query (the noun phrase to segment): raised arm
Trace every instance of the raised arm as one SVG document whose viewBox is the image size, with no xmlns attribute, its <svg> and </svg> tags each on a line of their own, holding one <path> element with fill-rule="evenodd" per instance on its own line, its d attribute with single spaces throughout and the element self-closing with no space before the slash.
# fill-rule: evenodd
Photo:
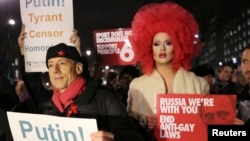
<svg viewBox="0 0 250 141">
<path fill-rule="evenodd" d="M 74 33 L 70 36 L 70 43 L 74 44 L 74 45 L 81 56 L 82 56 L 81 48 L 80 47 L 81 43 L 80 38 L 77 33 L 78 33 L 78 31 L 74 29 L 72 32 Z"/>
<path fill-rule="evenodd" d="M 21 31 L 19 36 L 18 39 L 18 43 L 20 50 L 20 54 L 23 55 L 24 55 L 24 40 L 27 36 L 27 32 L 25 32 L 25 25 L 22 25 Z"/>
<path fill-rule="evenodd" d="M 27 32 L 25 32 L 25 25 L 22 25 L 22 28 L 19 35 L 18 39 L 18 43 L 20 51 L 20 57 L 19 59 L 20 63 L 20 67 L 22 78 L 26 86 L 30 96 L 36 105 L 37 107 L 38 105 L 39 112 L 42 111 L 45 103 L 47 101 L 51 98 L 51 92 L 44 87 L 42 81 L 42 73 L 40 72 L 26 72 L 25 70 L 25 66 L 24 55 L 25 57 L 24 50 L 24 41 L 27 36 Z"/>
</svg>

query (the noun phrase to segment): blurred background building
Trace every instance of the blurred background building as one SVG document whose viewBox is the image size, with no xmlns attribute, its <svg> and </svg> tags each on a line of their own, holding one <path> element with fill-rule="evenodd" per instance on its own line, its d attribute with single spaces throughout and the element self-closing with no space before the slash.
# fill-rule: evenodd
<svg viewBox="0 0 250 141">
<path fill-rule="evenodd" d="M 218 7 L 214 9 L 213 14 L 209 18 L 208 22 L 202 25 L 207 28 L 203 32 L 204 47 L 198 61 L 200 63 L 208 63 L 214 66 L 222 65 L 224 63 L 232 63 L 236 67 L 240 64 L 241 50 L 248 44 L 250 44 L 250 7 L 249 2 L 245 1 L 231 1 L 231 5 L 229 1 L 222 1 L 218 5 Z"/>
</svg>

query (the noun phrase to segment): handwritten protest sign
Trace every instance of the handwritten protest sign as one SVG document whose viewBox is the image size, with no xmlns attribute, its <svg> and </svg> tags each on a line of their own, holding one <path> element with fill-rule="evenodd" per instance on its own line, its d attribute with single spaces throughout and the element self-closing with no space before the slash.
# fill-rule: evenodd
<svg viewBox="0 0 250 141">
<path fill-rule="evenodd" d="M 130 44 L 129 39 L 129 38 L 132 34 L 132 32 L 130 28 L 120 28 L 118 29 L 98 30 L 94 30 L 93 32 L 94 40 L 94 44 L 97 50 L 97 54 L 101 56 L 100 57 L 102 61 L 101 63 L 104 65 L 131 65 L 136 63 L 136 57 L 134 52 Z"/>
<path fill-rule="evenodd" d="M 70 45 L 69 39 L 73 29 L 74 29 L 73 24 L 73 4 L 72 0 L 58 0 L 54 1 L 46 0 L 20 0 L 20 6 L 22 23 L 25 25 L 25 32 L 27 32 L 27 37 L 25 40 L 25 45 L 24 49 L 25 57 L 25 70 L 28 72 L 43 72 L 47 71 L 45 60 L 46 53 L 48 48 L 54 45 L 62 42 Z"/>
<path fill-rule="evenodd" d="M 37 141 L 41 140 L 52 141 L 90 141 L 90 134 L 97 131 L 97 124 L 95 119 L 72 118 L 64 117 L 51 116 L 47 115 L 33 114 L 19 113 L 11 112 L 7 112 L 9 123 L 11 130 L 13 138 L 16 141 Z"/>
<path fill-rule="evenodd" d="M 236 95 L 219 95 L 185 94 L 157 94 L 156 99 L 156 108 L 157 122 L 158 120 L 156 131 L 155 129 L 155 134 L 158 140 L 159 141 L 185 141 L 189 140 L 196 141 L 207 141 L 207 125 L 218 125 L 233 124 L 234 119 L 236 116 Z"/>
</svg>

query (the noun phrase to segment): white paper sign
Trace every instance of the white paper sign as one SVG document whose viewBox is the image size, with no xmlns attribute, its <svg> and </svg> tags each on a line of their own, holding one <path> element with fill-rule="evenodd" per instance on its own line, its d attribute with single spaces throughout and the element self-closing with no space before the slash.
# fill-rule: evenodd
<svg viewBox="0 0 250 141">
<path fill-rule="evenodd" d="M 26 72 L 43 72 L 47 71 L 45 60 L 47 49 L 53 45 L 60 43 L 65 43 L 71 45 L 69 39 L 72 34 L 72 30 L 74 29 L 73 18 L 73 4 L 72 0 L 20 0 L 20 4 L 21 16 L 22 21 L 25 26 L 25 32 L 27 32 L 27 37 L 25 40 L 25 46 L 24 50 L 25 56 L 25 68 Z"/>
<path fill-rule="evenodd" d="M 73 118 L 44 115 L 36 114 L 19 113 L 13 112 L 7 112 L 9 123 L 14 141 L 90 141 L 90 134 L 94 132 L 98 131 L 97 126 L 96 119 Z"/>
</svg>

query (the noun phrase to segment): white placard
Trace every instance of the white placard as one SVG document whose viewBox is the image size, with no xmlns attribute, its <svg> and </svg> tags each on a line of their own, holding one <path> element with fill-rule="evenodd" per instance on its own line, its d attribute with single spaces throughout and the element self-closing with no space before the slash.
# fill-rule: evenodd
<svg viewBox="0 0 250 141">
<path fill-rule="evenodd" d="M 73 118 L 53 116 L 37 114 L 18 113 L 14 112 L 7 112 L 9 123 L 14 141 L 90 141 L 90 134 L 94 132 L 98 131 L 96 119 Z"/>
<path fill-rule="evenodd" d="M 72 30 L 74 29 L 73 18 L 73 4 L 72 0 L 20 0 L 20 6 L 22 23 L 25 25 L 25 32 L 27 32 L 27 37 L 25 40 L 25 46 L 24 50 L 25 56 L 25 68 L 26 72 L 43 72 L 47 71 L 45 60 L 47 49 L 53 45 L 60 43 L 65 43 L 71 45 L 69 39 L 72 34 Z"/>
</svg>

